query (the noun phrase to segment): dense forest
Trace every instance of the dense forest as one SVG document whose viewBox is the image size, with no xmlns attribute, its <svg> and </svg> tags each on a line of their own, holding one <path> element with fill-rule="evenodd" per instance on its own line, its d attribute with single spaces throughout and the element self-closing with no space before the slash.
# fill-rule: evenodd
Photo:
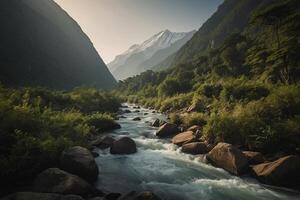
<svg viewBox="0 0 300 200">
<path fill-rule="evenodd" d="M 260 151 L 266 153 L 273 153 L 282 151 L 292 153 L 299 153 L 300 147 L 300 86 L 299 82 L 300 74 L 300 65 L 298 57 L 300 52 L 299 35 L 300 23 L 299 1 L 295 0 L 285 1 L 266 1 L 258 7 L 253 6 L 247 22 L 242 30 L 228 34 L 223 43 L 217 46 L 210 45 L 209 48 L 198 49 L 192 48 L 185 52 L 185 47 L 178 52 L 185 54 L 184 58 L 164 71 L 157 72 L 147 71 L 138 76 L 133 77 L 120 82 L 117 93 L 127 98 L 128 101 L 151 107 L 170 114 L 171 121 L 179 125 L 188 126 L 197 124 L 204 127 L 204 133 L 207 139 L 214 143 L 222 141 L 238 145 L 246 149 Z M 235 14 L 246 9 L 243 5 L 249 4 L 249 0 L 239 4 L 240 10 L 235 10 Z M 197 35 L 202 34 L 203 27 L 187 45 L 198 39 Z M 238 19 L 234 18 L 237 27 L 241 27 Z M 221 22 L 227 19 L 232 23 L 232 18 L 228 17 Z M 231 1 L 225 1 L 228 5 Z M 213 18 L 218 16 L 218 12 Z"/>
<path fill-rule="evenodd" d="M 119 108 L 121 101 L 108 93 L 99 91 L 92 88 L 78 88 L 67 92 L 50 90 L 43 88 L 28 88 L 14 89 L 0 86 L 0 128 L 1 132 L 0 137 L 0 181 L 1 191 L 6 193 L 11 189 L 15 189 L 20 186 L 30 185 L 33 179 L 40 171 L 50 167 L 58 167 L 61 152 L 69 147 L 79 145 L 84 147 L 91 148 L 89 140 L 95 135 L 111 129 L 120 128 L 118 124 L 114 121 L 115 113 Z"/>
</svg>

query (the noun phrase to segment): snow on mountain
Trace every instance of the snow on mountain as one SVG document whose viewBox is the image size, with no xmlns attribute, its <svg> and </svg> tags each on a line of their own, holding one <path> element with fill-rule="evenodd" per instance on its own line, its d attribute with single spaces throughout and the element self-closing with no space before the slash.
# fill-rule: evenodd
<svg viewBox="0 0 300 200">
<path fill-rule="evenodd" d="M 140 44 L 136 44 L 132 46 L 126 51 L 120 55 L 116 56 L 116 58 L 110 63 L 107 65 L 113 74 L 117 79 L 123 79 L 135 75 L 141 71 L 137 67 L 152 57 L 157 52 L 160 50 L 169 48 L 170 47 L 177 42 L 183 40 L 187 40 L 186 38 L 187 36 L 189 40 L 195 31 L 189 32 L 172 32 L 168 30 L 164 30 L 156 34 L 147 40 Z M 147 70 L 147 67 L 141 66 L 142 70 Z"/>
</svg>

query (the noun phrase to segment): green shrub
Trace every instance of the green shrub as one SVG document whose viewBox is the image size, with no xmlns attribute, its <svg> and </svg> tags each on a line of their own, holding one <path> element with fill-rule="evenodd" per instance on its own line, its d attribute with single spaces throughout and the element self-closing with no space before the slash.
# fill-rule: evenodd
<svg viewBox="0 0 300 200">
<path fill-rule="evenodd" d="M 202 127 L 205 125 L 206 125 L 207 121 L 207 116 L 205 114 L 201 113 L 191 113 L 193 114 L 186 115 L 183 119 L 183 123 L 188 126 L 198 125 Z"/>
<path fill-rule="evenodd" d="M 89 147 L 88 140 L 92 134 L 100 133 L 115 125 L 112 112 L 116 111 L 121 102 L 119 98 L 115 97 L 108 93 L 88 88 L 82 89 L 78 89 L 68 92 L 47 90 L 42 88 L 29 88 L 11 89 L 0 86 L 0 171 L 0 186 L 12 186 L 20 183 L 32 180 L 32 177 L 44 169 L 50 167 L 58 167 L 60 155 L 63 150 L 71 146 L 77 145 Z"/>
</svg>

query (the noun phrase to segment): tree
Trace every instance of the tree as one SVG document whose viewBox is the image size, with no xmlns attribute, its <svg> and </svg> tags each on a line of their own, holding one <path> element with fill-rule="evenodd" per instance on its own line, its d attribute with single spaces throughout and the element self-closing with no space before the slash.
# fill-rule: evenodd
<svg viewBox="0 0 300 200">
<path fill-rule="evenodd" d="M 277 46 L 274 54 L 270 56 L 270 60 L 272 60 L 275 65 L 280 68 L 279 72 L 282 83 L 289 84 L 291 81 L 291 70 L 289 64 L 289 51 L 285 43 L 283 46 L 283 28 L 281 28 L 287 24 L 285 23 L 291 23 L 285 19 L 290 18 L 293 22 L 293 20 L 297 20 L 297 17 L 289 18 L 299 6 L 299 1 L 295 0 L 289 0 L 287 1 L 281 2 L 267 7 L 258 11 L 257 13 L 253 15 L 252 19 L 252 23 L 258 26 L 262 25 L 263 26 L 267 26 L 272 28 L 274 33 L 275 33 Z"/>
</svg>

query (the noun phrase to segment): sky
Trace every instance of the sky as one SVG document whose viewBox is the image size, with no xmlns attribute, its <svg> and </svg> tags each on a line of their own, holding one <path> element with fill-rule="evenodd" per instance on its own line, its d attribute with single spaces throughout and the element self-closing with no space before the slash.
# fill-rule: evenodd
<svg viewBox="0 0 300 200">
<path fill-rule="evenodd" d="M 199 29 L 204 22 L 214 13 L 223 0 L 55 0 L 63 9 L 67 11 L 69 15 L 77 21 L 83 30 L 90 38 L 105 63 L 109 63 L 118 55 L 124 52 L 132 45 L 141 43 L 160 31 L 168 29 L 174 32 L 186 32 Z"/>
</svg>

